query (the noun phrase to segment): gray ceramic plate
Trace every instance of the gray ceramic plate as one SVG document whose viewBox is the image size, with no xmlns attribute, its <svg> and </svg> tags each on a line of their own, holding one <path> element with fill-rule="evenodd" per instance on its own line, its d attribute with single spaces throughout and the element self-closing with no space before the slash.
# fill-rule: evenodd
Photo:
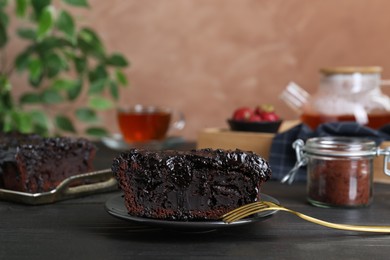
<svg viewBox="0 0 390 260">
<path fill-rule="evenodd" d="M 270 217 L 277 212 L 277 210 L 258 213 L 241 220 L 228 224 L 222 221 L 216 220 L 194 221 L 180 221 L 166 220 L 147 218 L 133 216 L 129 215 L 126 208 L 124 204 L 124 199 L 122 195 L 118 195 L 108 200 L 105 204 L 105 208 L 108 213 L 113 216 L 119 218 L 123 220 L 136 222 L 143 225 L 153 226 L 155 227 L 180 231 L 191 232 L 202 232 L 214 230 L 224 228 L 238 226 L 252 223 L 262 221 Z M 279 204 L 278 200 L 270 196 L 265 194 L 261 194 L 261 199 L 265 201 L 270 201 Z"/>
</svg>

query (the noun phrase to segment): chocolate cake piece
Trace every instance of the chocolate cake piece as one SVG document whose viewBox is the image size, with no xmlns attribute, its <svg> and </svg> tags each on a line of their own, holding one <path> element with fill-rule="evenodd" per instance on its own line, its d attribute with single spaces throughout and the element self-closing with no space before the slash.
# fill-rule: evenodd
<svg viewBox="0 0 390 260">
<path fill-rule="evenodd" d="M 63 180 L 73 175 L 84 173 L 92 171 L 93 167 L 92 163 L 95 155 L 96 149 L 94 145 L 87 139 L 63 137 L 44 138 L 37 135 L 27 135 L 14 133 L 0 135 L 0 187 L 6 189 L 31 193 L 45 192 L 53 189 Z"/>
<path fill-rule="evenodd" d="M 237 150 L 232 151 L 205 149 L 184 152 L 178 151 L 149 151 L 133 149 L 121 154 L 113 161 L 112 170 L 121 188 L 124 192 L 125 204 L 129 214 L 135 216 L 171 220 L 194 220 L 217 219 L 225 213 L 247 203 L 256 202 L 259 198 L 261 185 L 270 178 L 271 172 L 268 162 L 254 153 Z"/>
</svg>

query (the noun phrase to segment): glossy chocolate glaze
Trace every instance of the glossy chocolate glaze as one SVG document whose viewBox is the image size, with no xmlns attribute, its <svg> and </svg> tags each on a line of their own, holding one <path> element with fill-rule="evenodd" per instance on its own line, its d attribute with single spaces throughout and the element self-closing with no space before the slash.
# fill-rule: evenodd
<svg viewBox="0 0 390 260">
<path fill-rule="evenodd" d="M 112 169 L 119 182 L 119 186 L 124 190 L 127 208 L 131 214 L 146 217 L 183 220 L 192 219 L 215 219 L 229 210 L 244 204 L 258 200 L 260 185 L 270 178 L 271 171 L 267 162 L 256 154 L 239 150 L 231 151 L 206 149 L 183 152 L 179 151 L 166 151 L 154 152 L 134 149 L 120 155 L 113 163 Z"/>
</svg>

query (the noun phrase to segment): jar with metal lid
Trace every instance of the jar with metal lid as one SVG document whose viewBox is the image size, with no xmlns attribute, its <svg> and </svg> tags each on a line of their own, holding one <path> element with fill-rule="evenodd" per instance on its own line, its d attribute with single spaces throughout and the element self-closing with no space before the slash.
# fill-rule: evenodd
<svg viewBox="0 0 390 260">
<path fill-rule="evenodd" d="M 360 207 L 369 205 L 372 201 L 373 163 L 376 156 L 384 155 L 384 173 L 390 177 L 390 172 L 388 165 L 390 162 L 390 149 L 382 149 L 378 148 L 375 142 L 371 140 L 363 138 L 347 137 L 318 137 L 307 139 L 306 144 L 301 140 L 296 140 L 293 145 L 297 154 L 297 164 L 295 170 L 304 165 L 307 165 L 307 198 L 310 203 L 316 206 L 325 207 Z M 294 170 L 285 177 L 291 182 L 294 176 Z"/>
<path fill-rule="evenodd" d="M 314 130 L 319 124 L 328 122 L 349 121 L 354 121 L 366 126 L 377 129 L 390 122 L 390 98 L 381 91 L 381 67 L 333 67 L 329 68 L 324 68 L 320 69 L 321 77 L 317 92 L 310 96 L 302 108 L 301 120 Z"/>
</svg>

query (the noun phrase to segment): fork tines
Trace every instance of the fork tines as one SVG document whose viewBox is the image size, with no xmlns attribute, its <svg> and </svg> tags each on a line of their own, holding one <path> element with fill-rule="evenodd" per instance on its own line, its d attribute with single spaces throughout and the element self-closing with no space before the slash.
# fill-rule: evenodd
<svg viewBox="0 0 390 260">
<path fill-rule="evenodd" d="M 244 205 L 231 211 L 227 213 L 222 216 L 222 220 L 227 223 L 230 223 L 246 217 L 250 215 L 254 214 L 271 206 L 269 205 L 263 201 L 257 201 L 259 202 L 255 202 L 248 204 Z"/>
</svg>

